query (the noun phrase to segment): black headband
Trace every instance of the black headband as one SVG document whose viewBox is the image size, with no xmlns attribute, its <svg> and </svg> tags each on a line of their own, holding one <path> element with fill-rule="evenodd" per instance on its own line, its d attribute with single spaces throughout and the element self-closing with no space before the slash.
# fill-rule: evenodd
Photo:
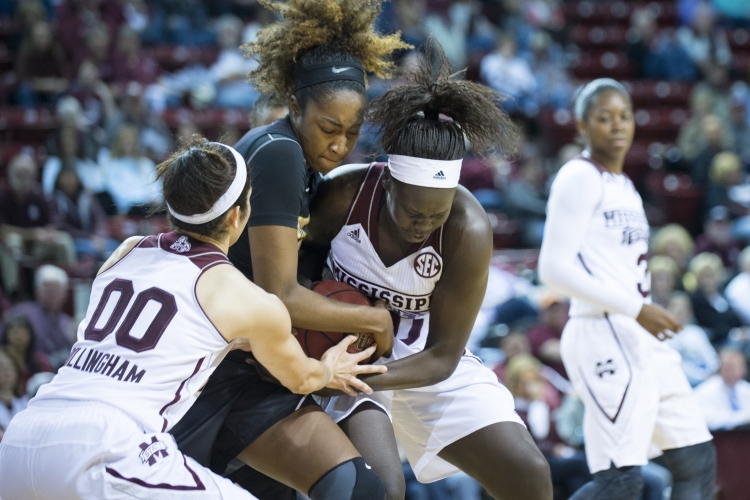
<svg viewBox="0 0 750 500">
<path fill-rule="evenodd" d="M 355 62 L 332 62 L 328 63 L 321 63 L 299 68 L 294 73 L 295 86 L 294 91 L 317 84 L 329 81 L 347 80 L 357 82 L 365 87 L 365 72 L 363 67 L 359 64 Z"/>
</svg>

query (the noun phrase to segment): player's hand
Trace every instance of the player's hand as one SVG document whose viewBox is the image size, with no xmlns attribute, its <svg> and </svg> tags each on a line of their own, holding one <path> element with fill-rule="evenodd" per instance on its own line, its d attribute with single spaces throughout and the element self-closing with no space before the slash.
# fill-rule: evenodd
<svg viewBox="0 0 750 500">
<path fill-rule="evenodd" d="M 390 313 L 386 308 L 385 302 L 381 300 L 376 300 L 374 305 L 380 315 L 379 321 L 381 328 L 370 332 L 373 336 L 376 346 L 375 354 L 372 361 L 374 361 L 383 356 L 391 357 L 395 335 L 393 321 Z"/>
<path fill-rule="evenodd" d="M 372 394 L 372 389 L 364 382 L 357 378 L 358 375 L 384 373 L 388 370 L 385 365 L 359 365 L 360 362 L 369 359 L 376 350 L 376 344 L 372 345 L 363 351 L 353 354 L 347 353 L 347 348 L 357 340 L 356 336 L 349 335 L 338 344 L 325 352 L 320 360 L 325 366 L 328 371 L 330 381 L 324 387 L 339 390 L 351 396 L 355 396 L 357 391 Z"/>
<path fill-rule="evenodd" d="M 672 313 L 657 305 L 644 304 L 636 320 L 645 329 L 660 341 L 673 337 L 677 332 L 681 331 L 683 327 Z"/>
</svg>

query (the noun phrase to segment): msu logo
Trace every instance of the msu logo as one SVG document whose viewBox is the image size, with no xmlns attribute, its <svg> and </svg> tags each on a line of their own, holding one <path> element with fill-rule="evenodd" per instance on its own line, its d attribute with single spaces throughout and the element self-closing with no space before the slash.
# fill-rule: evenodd
<svg viewBox="0 0 750 500">
<path fill-rule="evenodd" d="M 424 278 L 431 278 L 437 276 L 441 270 L 442 266 L 438 257 L 438 256 L 430 252 L 426 252 L 416 256 L 414 263 L 414 269 L 418 275 Z"/>
<path fill-rule="evenodd" d="M 171 249 L 177 252 L 182 253 L 188 252 L 191 248 L 191 244 L 188 241 L 188 237 L 183 235 L 170 246 Z"/>
<path fill-rule="evenodd" d="M 596 372 L 599 378 L 604 378 L 605 375 L 614 375 L 616 371 L 616 365 L 612 359 L 608 359 L 603 362 L 596 362 Z"/>
<path fill-rule="evenodd" d="M 156 462 L 156 457 L 166 458 L 168 456 L 166 444 L 160 441 L 154 436 L 151 437 L 151 443 L 143 443 L 139 445 L 142 451 L 138 454 L 143 464 L 148 463 L 149 466 L 153 466 Z"/>
</svg>

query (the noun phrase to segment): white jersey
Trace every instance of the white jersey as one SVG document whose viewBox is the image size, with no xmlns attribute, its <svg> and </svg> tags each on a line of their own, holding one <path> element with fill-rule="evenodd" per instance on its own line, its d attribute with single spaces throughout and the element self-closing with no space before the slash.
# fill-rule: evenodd
<svg viewBox="0 0 750 500">
<path fill-rule="evenodd" d="M 47 400 L 69 400 L 105 403 L 119 409 L 141 425 L 146 432 L 166 432 L 187 412 L 215 368 L 229 350 L 229 345 L 205 314 L 196 297 L 195 290 L 198 279 L 205 270 L 218 264 L 230 264 L 226 256 L 215 246 L 172 232 L 145 238 L 118 262 L 95 278 L 86 317 L 78 327 L 77 340 L 66 362 L 50 384 L 42 386 L 30 405 Z"/>
<path fill-rule="evenodd" d="M 552 185 L 548 206 L 548 213 L 539 265 L 542 281 L 572 297 L 570 316 L 601 316 L 605 313 L 620 313 L 633 317 L 637 316 L 644 302 L 650 302 L 650 278 L 647 265 L 649 229 L 641 198 L 627 175 L 610 173 L 585 153 L 564 164 Z"/>
<path fill-rule="evenodd" d="M 384 265 L 378 253 L 378 216 L 384 190 L 381 182 L 385 164 L 374 163 L 369 166 L 351 207 L 345 224 L 333 240 L 328 262 L 336 280 L 350 284 L 372 299 L 385 301 L 394 318 L 396 339 L 401 341 L 395 343 L 393 360 L 424 349 L 429 323 L 429 310 L 433 291 L 442 274 L 442 226 L 431 234 L 424 242 L 414 245 L 408 256 L 388 267 Z"/>
</svg>

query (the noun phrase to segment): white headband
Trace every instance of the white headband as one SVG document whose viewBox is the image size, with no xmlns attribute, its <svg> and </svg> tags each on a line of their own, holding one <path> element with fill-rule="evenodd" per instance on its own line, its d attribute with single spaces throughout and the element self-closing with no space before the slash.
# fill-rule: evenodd
<svg viewBox="0 0 750 500">
<path fill-rule="evenodd" d="M 407 184 L 435 188 L 454 188 L 458 186 L 462 163 L 462 159 L 446 161 L 399 155 L 389 155 L 388 164 L 392 177 Z"/>
<path fill-rule="evenodd" d="M 228 149 L 233 155 L 236 162 L 236 169 L 235 178 L 227 190 L 214 204 L 210 210 L 202 214 L 184 215 L 176 213 L 167 202 L 167 207 L 171 215 L 180 221 L 191 224 L 204 224 L 217 218 L 229 209 L 236 201 L 239 197 L 246 183 L 247 177 L 247 168 L 244 158 L 233 148 L 225 144 L 215 142 L 211 144 L 218 144 Z"/>
</svg>

